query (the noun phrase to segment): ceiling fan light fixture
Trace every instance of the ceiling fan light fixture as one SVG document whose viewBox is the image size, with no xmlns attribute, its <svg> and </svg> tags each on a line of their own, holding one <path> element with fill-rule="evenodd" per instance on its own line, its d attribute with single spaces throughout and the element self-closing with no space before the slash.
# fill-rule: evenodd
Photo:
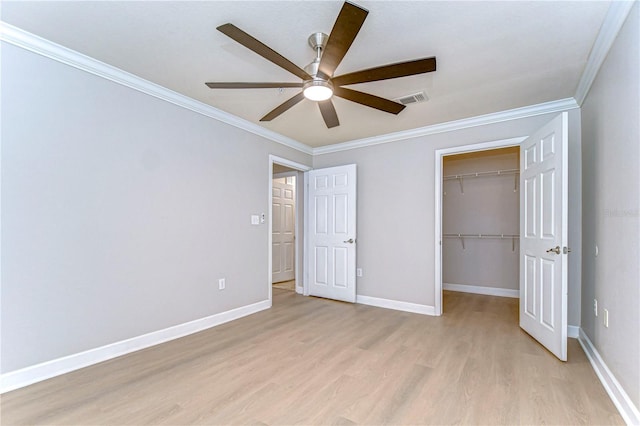
<svg viewBox="0 0 640 426">
<path fill-rule="evenodd" d="M 331 83 L 327 81 L 319 79 L 315 79 L 309 81 L 304 84 L 303 89 L 303 93 L 306 98 L 313 101 L 323 101 L 327 100 L 331 98 L 333 94 L 333 87 Z"/>
</svg>

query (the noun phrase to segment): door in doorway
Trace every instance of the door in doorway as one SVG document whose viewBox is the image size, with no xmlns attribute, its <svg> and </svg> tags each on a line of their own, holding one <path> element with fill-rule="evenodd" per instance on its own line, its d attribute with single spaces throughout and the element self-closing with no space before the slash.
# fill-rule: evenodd
<svg viewBox="0 0 640 426">
<path fill-rule="evenodd" d="M 566 111 L 521 143 L 520 246 L 520 326 L 527 332 L 561 360 L 567 361 L 567 302 L 568 204 L 567 200 L 568 186 L 568 162 L 567 155 L 568 133 L 568 115 Z"/>
<path fill-rule="evenodd" d="M 308 243 L 307 247 L 309 295 L 345 301 L 354 303 L 356 299 L 355 259 L 356 253 L 356 164 L 307 171 L 308 193 Z"/>
<path fill-rule="evenodd" d="M 276 283 L 293 280 L 295 279 L 295 177 L 282 177 L 273 179 L 272 192 L 272 283 Z"/>
</svg>

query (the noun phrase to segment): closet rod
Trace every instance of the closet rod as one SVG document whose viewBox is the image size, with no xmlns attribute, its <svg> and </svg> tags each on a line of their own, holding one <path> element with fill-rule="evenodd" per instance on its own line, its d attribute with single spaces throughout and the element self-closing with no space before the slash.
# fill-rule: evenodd
<svg viewBox="0 0 640 426">
<path fill-rule="evenodd" d="M 515 174 L 519 174 L 520 170 L 518 169 L 504 169 L 506 170 L 501 170 L 480 172 L 476 172 L 459 174 L 446 176 L 443 177 L 444 180 L 453 180 L 462 178 L 473 177 L 495 176 L 504 175 Z"/>
</svg>

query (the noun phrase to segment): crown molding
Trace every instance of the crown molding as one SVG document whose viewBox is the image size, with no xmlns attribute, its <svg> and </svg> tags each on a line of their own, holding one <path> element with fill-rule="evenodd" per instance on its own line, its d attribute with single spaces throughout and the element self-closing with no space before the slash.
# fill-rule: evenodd
<svg viewBox="0 0 640 426">
<path fill-rule="evenodd" d="M 580 107 L 573 98 L 564 99 L 493 113 L 438 124 L 397 132 L 331 145 L 319 147 L 313 149 L 313 155 L 325 154 L 383 144 L 418 137 L 453 131 L 463 129 L 486 125 L 523 118 L 568 110 Z"/>
<path fill-rule="evenodd" d="M 115 67 L 52 42 L 4 22 L 0 20 L 0 40 L 32 52 L 117 83 L 205 116 L 241 129 L 307 154 L 312 154 L 312 148 L 302 143 L 201 102 L 171 90 Z"/>
<path fill-rule="evenodd" d="M 316 155 L 337 152 L 446 132 L 550 113 L 563 111 L 580 107 L 575 98 L 570 98 L 468 118 L 397 132 L 330 145 L 313 148 L 305 144 L 186 96 L 127 72 L 47 40 L 0 20 L 0 40 L 24 49 L 125 86 L 224 123 L 236 127 L 307 154 Z M 613 2 L 608 15 L 624 17 L 618 25 L 615 35 L 629 13 L 631 1 Z M 618 3 L 625 3 L 627 7 L 612 7 Z M 604 20 L 609 22 L 614 18 Z"/>
<path fill-rule="evenodd" d="M 580 80 L 574 97 L 580 107 L 583 103 L 593 83 L 617 36 L 628 16 L 636 0 L 623 0 L 621 1 L 612 1 L 599 32 L 596 38 Z"/>
</svg>

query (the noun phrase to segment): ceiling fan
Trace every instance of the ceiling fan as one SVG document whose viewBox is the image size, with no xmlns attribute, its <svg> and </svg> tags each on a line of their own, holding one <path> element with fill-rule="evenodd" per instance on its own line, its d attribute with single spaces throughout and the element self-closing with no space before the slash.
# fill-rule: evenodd
<svg viewBox="0 0 640 426">
<path fill-rule="evenodd" d="M 316 51 L 316 58 L 303 69 L 299 67 L 266 45 L 230 23 L 216 27 L 219 31 L 261 56 L 302 79 L 302 82 L 209 82 L 205 84 L 212 89 L 275 88 L 299 87 L 303 90 L 262 117 L 259 121 L 271 121 L 301 101 L 305 98 L 318 102 L 319 109 L 328 128 L 332 128 L 340 125 L 331 97 L 336 96 L 388 113 L 397 114 L 404 109 L 405 105 L 377 96 L 347 88 L 342 86 L 408 76 L 436 71 L 436 58 L 432 57 L 380 66 L 337 76 L 334 76 L 334 72 L 344 57 L 354 40 L 368 15 L 368 11 L 349 2 L 345 2 L 329 35 L 320 32 L 312 34 L 308 39 L 309 45 Z"/>
</svg>

